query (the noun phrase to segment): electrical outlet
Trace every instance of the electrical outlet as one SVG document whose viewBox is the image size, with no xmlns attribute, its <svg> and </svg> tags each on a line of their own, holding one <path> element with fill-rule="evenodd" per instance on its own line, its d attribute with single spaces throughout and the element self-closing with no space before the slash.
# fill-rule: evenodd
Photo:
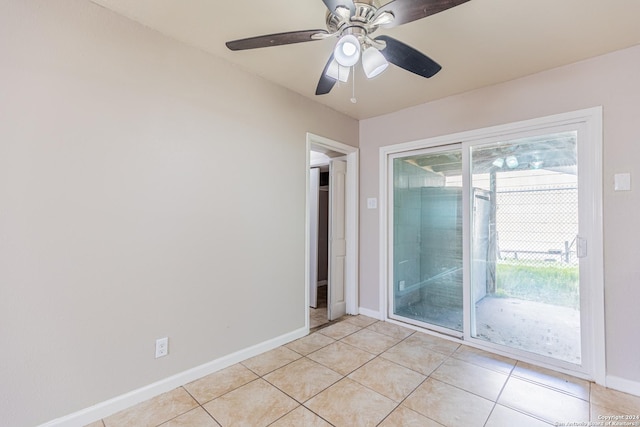
<svg viewBox="0 0 640 427">
<path fill-rule="evenodd" d="M 168 353 L 168 337 L 164 337 L 156 340 L 155 353 L 155 358 L 165 357 Z"/>
</svg>

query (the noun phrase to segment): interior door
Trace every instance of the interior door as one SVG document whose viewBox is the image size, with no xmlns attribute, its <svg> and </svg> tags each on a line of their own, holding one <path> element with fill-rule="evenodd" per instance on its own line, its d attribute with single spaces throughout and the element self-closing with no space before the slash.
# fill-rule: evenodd
<svg viewBox="0 0 640 427">
<path fill-rule="evenodd" d="M 309 283 L 309 305 L 313 308 L 317 308 L 317 293 L 318 271 L 318 251 L 319 229 L 319 196 L 320 168 L 311 168 L 310 173 L 309 203 L 310 233 L 310 239 Z"/>
<path fill-rule="evenodd" d="M 329 224 L 329 263 L 328 286 L 328 320 L 334 320 L 346 314 L 345 284 L 346 274 L 346 217 L 345 213 L 346 201 L 346 180 L 347 162 L 343 160 L 331 160 L 330 165 L 329 208 L 330 215 Z"/>
</svg>

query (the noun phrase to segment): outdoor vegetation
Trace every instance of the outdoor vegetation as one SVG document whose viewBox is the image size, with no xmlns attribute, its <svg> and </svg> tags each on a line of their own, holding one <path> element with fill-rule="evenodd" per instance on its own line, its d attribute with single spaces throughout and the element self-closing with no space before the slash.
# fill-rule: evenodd
<svg viewBox="0 0 640 427">
<path fill-rule="evenodd" d="M 514 298 L 579 309 L 579 275 L 577 266 L 560 263 L 551 263 L 543 265 L 528 263 L 524 261 L 510 261 L 508 262 L 498 262 L 497 267 L 497 275 L 496 296 Z"/>
</svg>

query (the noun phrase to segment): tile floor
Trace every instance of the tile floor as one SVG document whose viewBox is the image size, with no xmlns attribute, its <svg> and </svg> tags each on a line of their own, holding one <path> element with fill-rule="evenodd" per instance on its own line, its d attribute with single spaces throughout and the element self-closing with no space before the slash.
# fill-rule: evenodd
<svg viewBox="0 0 640 427">
<path fill-rule="evenodd" d="M 395 325 L 360 316 L 348 317 L 298 340 L 205 377 L 90 425 L 96 427 L 137 426 L 187 427 L 248 426 L 298 427 L 435 426 L 487 427 L 540 426 L 597 421 L 601 415 L 640 415 L 640 398 L 608 389 L 570 376 L 559 374 Z"/>
</svg>

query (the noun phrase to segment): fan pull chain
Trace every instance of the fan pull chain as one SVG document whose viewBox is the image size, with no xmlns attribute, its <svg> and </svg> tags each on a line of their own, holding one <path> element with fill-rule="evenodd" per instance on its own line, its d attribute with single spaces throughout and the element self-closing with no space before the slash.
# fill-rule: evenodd
<svg viewBox="0 0 640 427">
<path fill-rule="evenodd" d="M 352 67 L 352 71 L 351 73 L 353 77 L 352 78 L 353 82 L 352 91 L 352 97 L 350 100 L 353 104 L 357 103 L 357 100 L 355 94 L 355 67 Z"/>
</svg>

